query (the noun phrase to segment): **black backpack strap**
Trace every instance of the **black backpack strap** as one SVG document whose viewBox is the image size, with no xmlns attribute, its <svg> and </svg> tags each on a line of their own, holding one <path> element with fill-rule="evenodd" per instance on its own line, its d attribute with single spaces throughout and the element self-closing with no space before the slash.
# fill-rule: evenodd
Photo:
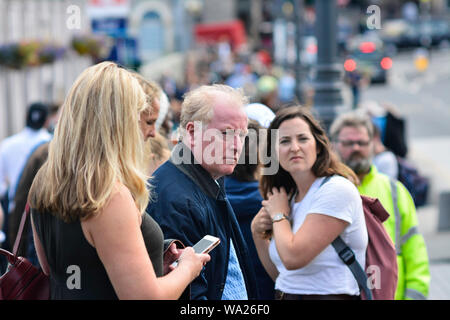
<svg viewBox="0 0 450 320">
<path fill-rule="evenodd" d="M 328 181 L 329 181 L 332 176 L 326 176 L 322 181 L 319 187 L 319 188 L 323 185 Z"/>
<path fill-rule="evenodd" d="M 347 245 L 339 235 L 332 243 L 332 245 L 341 259 L 349 268 L 356 280 L 361 290 L 363 290 L 366 296 L 366 300 L 373 300 L 372 294 L 367 284 L 368 280 L 367 276 L 364 270 L 356 259 L 354 252 Z"/>
</svg>

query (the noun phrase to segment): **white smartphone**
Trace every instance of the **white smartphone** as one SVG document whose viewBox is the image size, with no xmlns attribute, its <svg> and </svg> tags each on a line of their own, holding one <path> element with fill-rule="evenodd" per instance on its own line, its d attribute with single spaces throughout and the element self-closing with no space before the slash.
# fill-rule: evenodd
<svg viewBox="0 0 450 320">
<path fill-rule="evenodd" d="M 210 235 L 206 235 L 198 242 L 193 246 L 194 251 L 197 253 L 208 253 L 213 249 L 220 243 L 220 239 L 216 237 Z"/>
<path fill-rule="evenodd" d="M 196 253 L 208 253 L 213 249 L 220 243 L 220 239 L 216 237 L 210 235 L 206 235 L 192 247 Z M 177 260 L 171 264 L 175 267 L 178 265 L 178 260 Z"/>
</svg>

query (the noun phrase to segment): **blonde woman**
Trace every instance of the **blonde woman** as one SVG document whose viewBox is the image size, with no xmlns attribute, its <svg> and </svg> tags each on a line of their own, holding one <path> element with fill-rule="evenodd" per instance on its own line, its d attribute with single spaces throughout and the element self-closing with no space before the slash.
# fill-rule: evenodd
<svg viewBox="0 0 450 320">
<path fill-rule="evenodd" d="M 138 82 L 128 71 L 110 62 L 103 62 L 85 70 L 74 83 L 62 107 L 61 117 L 50 145 L 48 160 L 38 172 L 31 188 L 29 198 L 32 214 L 32 223 L 37 254 L 44 273 L 50 275 L 51 299 L 177 299 L 191 281 L 197 277 L 210 256 L 195 254 L 192 248 L 186 248 L 180 256 L 178 267 L 165 276 L 158 278 L 153 265 L 162 265 L 163 236 L 161 230 L 154 220 L 144 213 L 149 197 L 146 181 L 143 149 L 144 138 L 139 126 L 140 113 L 148 108 L 146 96 Z"/>
<path fill-rule="evenodd" d="M 135 72 L 131 72 L 132 76 L 136 78 L 147 96 L 147 100 L 149 107 L 141 112 L 139 124 L 144 137 L 145 142 L 150 138 L 155 138 L 157 130 L 156 127 L 156 122 L 159 116 L 160 110 L 160 98 L 162 91 L 158 84 L 150 80 L 145 79 L 143 76 Z"/>
<path fill-rule="evenodd" d="M 147 100 L 150 104 L 149 108 L 140 113 L 141 115 L 139 123 L 146 142 L 144 151 L 146 156 L 145 160 L 149 169 L 147 170 L 149 176 L 163 163 L 170 158 L 170 151 L 167 140 L 157 131 L 156 122 L 160 115 L 160 98 L 163 93 L 158 84 L 150 80 L 146 79 L 141 75 L 132 71 L 132 74 L 138 81 L 147 96 Z"/>
</svg>

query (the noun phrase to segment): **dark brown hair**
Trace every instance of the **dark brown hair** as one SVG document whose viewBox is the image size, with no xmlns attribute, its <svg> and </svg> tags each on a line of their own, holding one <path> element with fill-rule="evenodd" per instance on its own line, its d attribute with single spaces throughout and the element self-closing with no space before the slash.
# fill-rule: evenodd
<svg viewBox="0 0 450 320">
<path fill-rule="evenodd" d="M 255 174 L 260 166 L 259 147 L 259 136 L 258 132 L 261 127 L 257 121 L 249 119 L 247 128 L 249 129 L 249 133 L 252 129 L 256 133 L 255 138 L 257 139 L 251 139 L 249 135 L 246 136 L 243 148 L 241 157 L 245 157 L 244 163 L 238 163 L 235 168 L 231 176 L 240 181 L 246 182 L 250 182 L 256 180 Z M 257 153 L 257 163 L 250 162 L 253 151 Z"/>
<path fill-rule="evenodd" d="M 307 123 L 316 142 L 316 147 L 318 152 L 316 161 L 311 169 L 313 173 L 316 177 L 331 176 L 336 174 L 344 177 L 356 184 L 360 183 L 357 177 L 352 170 L 340 161 L 332 149 L 330 142 L 325 131 L 307 108 L 300 106 L 293 106 L 279 110 L 268 129 L 266 143 L 266 155 L 273 161 L 278 161 L 278 156 L 272 153 L 275 149 L 272 143 L 277 143 L 277 141 L 271 141 L 271 130 L 279 129 L 283 122 L 295 118 L 299 118 Z M 275 187 L 279 188 L 284 187 L 288 193 L 297 189 L 296 185 L 290 174 L 280 166 L 278 172 L 273 175 L 262 175 L 260 182 L 260 188 L 263 198 L 267 200 L 267 194 Z M 263 167 L 271 167 L 270 162 Z"/>
</svg>

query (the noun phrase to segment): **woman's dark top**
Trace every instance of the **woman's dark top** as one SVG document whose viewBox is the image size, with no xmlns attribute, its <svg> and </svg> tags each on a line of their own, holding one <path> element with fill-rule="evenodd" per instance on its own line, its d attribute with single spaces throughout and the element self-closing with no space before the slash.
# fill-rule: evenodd
<svg viewBox="0 0 450 320">
<path fill-rule="evenodd" d="M 44 249 L 50 269 L 51 299 L 80 299 L 84 300 L 97 299 L 118 299 L 105 268 L 100 259 L 95 248 L 86 240 L 82 230 L 80 220 L 73 223 L 67 223 L 49 213 L 41 214 L 32 209 L 32 216 L 36 231 Z M 152 217 L 145 213 L 142 219 L 141 229 L 144 240 L 157 277 L 162 276 L 163 268 L 163 234 L 159 226 Z"/>
</svg>

